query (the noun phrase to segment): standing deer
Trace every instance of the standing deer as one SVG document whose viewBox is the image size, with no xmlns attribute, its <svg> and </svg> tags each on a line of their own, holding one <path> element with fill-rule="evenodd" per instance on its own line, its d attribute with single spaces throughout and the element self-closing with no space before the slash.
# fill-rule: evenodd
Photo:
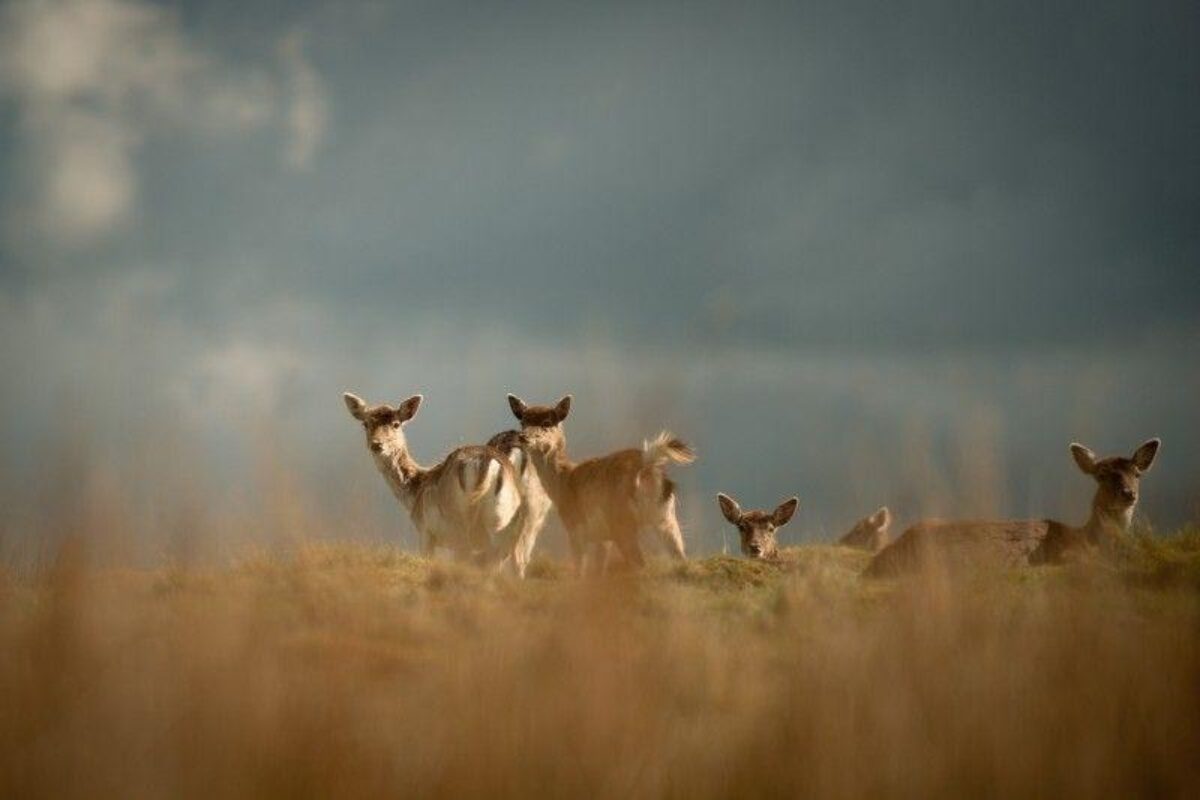
<svg viewBox="0 0 1200 800">
<path fill-rule="evenodd" d="M 586 549 L 600 549 L 606 542 L 613 542 L 629 564 L 640 567 L 644 562 L 638 539 L 640 528 L 653 529 L 676 559 L 685 559 L 683 536 L 676 517 L 675 485 L 665 474 L 668 463 L 689 464 L 696 458 L 689 445 L 665 432 L 643 443 L 642 449 L 627 449 L 579 462 L 570 461 L 566 453 L 566 440 L 562 425 L 570 410 L 571 396 L 565 396 L 554 406 L 529 406 L 511 393 L 507 398 L 512 412 L 521 423 L 522 436 L 540 481 L 553 502 L 566 529 L 577 570 L 581 573 Z"/>
<path fill-rule="evenodd" d="M 894 542 L 877 554 L 865 571 L 868 576 L 885 576 L 921 568 L 940 561 L 948 566 L 963 565 L 1016 567 L 1025 564 L 1057 563 L 1085 548 L 1109 548 L 1129 527 L 1139 494 L 1140 477 L 1152 466 L 1161 441 L 1156 438 L 1144 442 L 1130 458 L 1114 457 L 1099 459 L 1089 448 L 1077 443 L 1070 444 L 1070 451 L 1079 469 L 1098 483 L 1089 518 L 1082 527 L 1074 527 L 1052 520 L 966 521 L 923 521 L 909 528 Z"/>
<path fill-rule="evenodd" d="M 516 531 L 508 528 L 522 505 L 522 492 L 517 474 L 507 457 L 495 448 L 483 446 L 464 446 L 453 451 L 432 468 L 421 467 L 410 455 L 404 433 L 404 425 L 414 417 L 422 401 L 422 395 L 414 395 L 395 407 L 385 404 L 370 406 L 355 394 L 345 393 L 343 399 L 351 415 L 362 424 L 372 459 L 396 497 L 408 512 L 420 536 L 422 552 L 429 555 L 439 546 L 450 548 L 460 560 L 479 553 L 492 560 L 512 555 L 516 544 Z"/>
<path fill-rule="evenodd" d="M 778 557 L 777 530 L 789 522 L 800 504 L 797 497 L 793 497 L 783 502 L 770 512 L 758 510 L 743 511 L 738 503 L 730 496 L 719 492 L 717 498 L 724 517 L 739 530 L 741 549 L 744 555 L 752 559 L 774 560 Z"/>
</svg>

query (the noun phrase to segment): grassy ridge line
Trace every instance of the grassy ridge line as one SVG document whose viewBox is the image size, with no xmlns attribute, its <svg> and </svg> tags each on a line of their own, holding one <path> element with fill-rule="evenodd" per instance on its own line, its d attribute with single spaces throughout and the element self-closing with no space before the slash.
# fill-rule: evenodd
<svg viewBox="0 0 1200 800">
<path fill-rule="evenodd" d="M 302 542 L 290 548 L 270 550 L 251 548 L 234 557 L 226 568 L 175 565 L 152 569 L 103 569 L 111 579 L 149 584 L 162 593 L 183 588 L 214 589 L 219 582 L 264 579 L 280 581 L 303 574 L 359 572 L 363 579 L 405 590 L 474 586 L 484 591 L 513 581 L 444 560 L 426 558 L 393 546 L 350 542 Z M 809 544 L 781 549 L 779 561 L 755 561 L 727 555 L 715 555 L 680 563 L 652 559 L 641 574 L 609 576 L 606 581 L 640 581 L 648 586 L 675 585 L 717 593 L 760 590 L 779 586 L 794 579 L 815 576 L 846 591 L 870 594 L 890 582 L 861 580 L 860 574 L 872 557 L 867 552 L 833 545 Z M 1103 564 L 1092 562 L 1088 567 L 1131 585 L 1147 587 L 1189 586 L 1200 590 L 1200 525 L 1191 525 L 1170 535 L 1134 534 L 1123 538 L 1115 561 Z M 530 585 L 576 580 L 568 563 L 536 556 L 529 570 Z M 1043 567 L 1010 572 L 1006 577 L 1018 583 L 1051 579 L 1057 575 L 1078 573 L 1071 567 Z M 0 563 L 0 590 L 14 591 L 37 581 L 35 575 L 21 574 Z"/>
<path fill-rule="evenodd" d="M 793 578 L 817 575 L 848 590 L 869 592 L 883 581 L 864 581 L 859 577 L 873 556 L 867 552 L 835 545 L 809 544 L 781 549 L 778 561 L 758 561 L 727 555 L 715 555 L 679 563 L 653 558 L 641 574 L 613 576 L 610 580 L 631 580 L 635 578 L 652 585 L 675 583 L 719 592 L 773 587 Z M 1018 582 L 1095 569 L 1131 584 L 1150 586 L 1186 585 L 1200 589 L 1200 525 L 1192 525 L 1166 536 L 1142 532 L 1123 537 L 1112 562 L 1091 561 L 1084 567 L 1043 567 L 1013 571 L 1006 576 Z M 284 559 L 268 553 L 244 557 L 237 568 L 242 570 L 277 569 L 281 563 L 314 569 L 337 568 L 370 568 L 389 571 L 392 580 L 419 585 L 437 585 L 443 582 L 484 584 L 494 579 L 483 572 L 441 560 L 428 559 L 393 547 L 350 543 L 304 543 Z M 567 563 L 536 556 L 527 574 L 535 581 L 575 580 Z"/>
</svg>

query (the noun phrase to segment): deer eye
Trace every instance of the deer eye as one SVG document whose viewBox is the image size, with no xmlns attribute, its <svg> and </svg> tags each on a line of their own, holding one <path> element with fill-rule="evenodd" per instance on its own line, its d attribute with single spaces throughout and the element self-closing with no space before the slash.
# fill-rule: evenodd
<svg viewBox="0 0 1200 800">
<path fill-rule="evenodd" d="M 398 420 L 393 420 L 391 424 L 391 427 L 395 429 L 399 429 L 401 426 L 401 422 Z"/>
</svg>

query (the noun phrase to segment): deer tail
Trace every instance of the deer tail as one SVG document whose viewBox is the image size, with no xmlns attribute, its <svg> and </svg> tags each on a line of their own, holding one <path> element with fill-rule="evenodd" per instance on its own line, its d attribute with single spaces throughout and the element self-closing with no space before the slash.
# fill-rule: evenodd
<svg viewBox="0 0 1200 800">
<path fill-rule="evenodd" d="M 644 441 L 642 457 L 644 467 L 665 467 L 668 463 L 689 464 L 695 460 L 696 454 L 690 445 L 666 431 L 662 431 L 655 438 Z"/>
<path fill-rule="evenodd" d="M 505 472 L 501 463 L 494 457 L 488 457 L 481 464 L 482 468 L 478 483 L 475 487 L 467 492 L 468 501 L 472 505 L 479 503 L 493 488 L 498 495 L 502 489 L 505 478 Z"/>
</svg>

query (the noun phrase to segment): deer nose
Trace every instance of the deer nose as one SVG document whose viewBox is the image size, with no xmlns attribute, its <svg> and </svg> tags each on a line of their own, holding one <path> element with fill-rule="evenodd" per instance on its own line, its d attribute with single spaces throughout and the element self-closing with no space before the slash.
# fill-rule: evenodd
<svg viewBox="0 0 1200 800">
<path fill-rule="evenodd" d="M 1137 499 L 1137 492 L 1130 488 L 1123 488 L 1121 491 L 1122 498 L 1129 501 L 1133 501 Z"/>
<path fill-rule="evenodd" d="M 381 453 L 383 451 L 383 447 L 382 443 L 373 441 L 369 445 L 369 449 L 373 452 L 377 453 Z"/>
</svg>

